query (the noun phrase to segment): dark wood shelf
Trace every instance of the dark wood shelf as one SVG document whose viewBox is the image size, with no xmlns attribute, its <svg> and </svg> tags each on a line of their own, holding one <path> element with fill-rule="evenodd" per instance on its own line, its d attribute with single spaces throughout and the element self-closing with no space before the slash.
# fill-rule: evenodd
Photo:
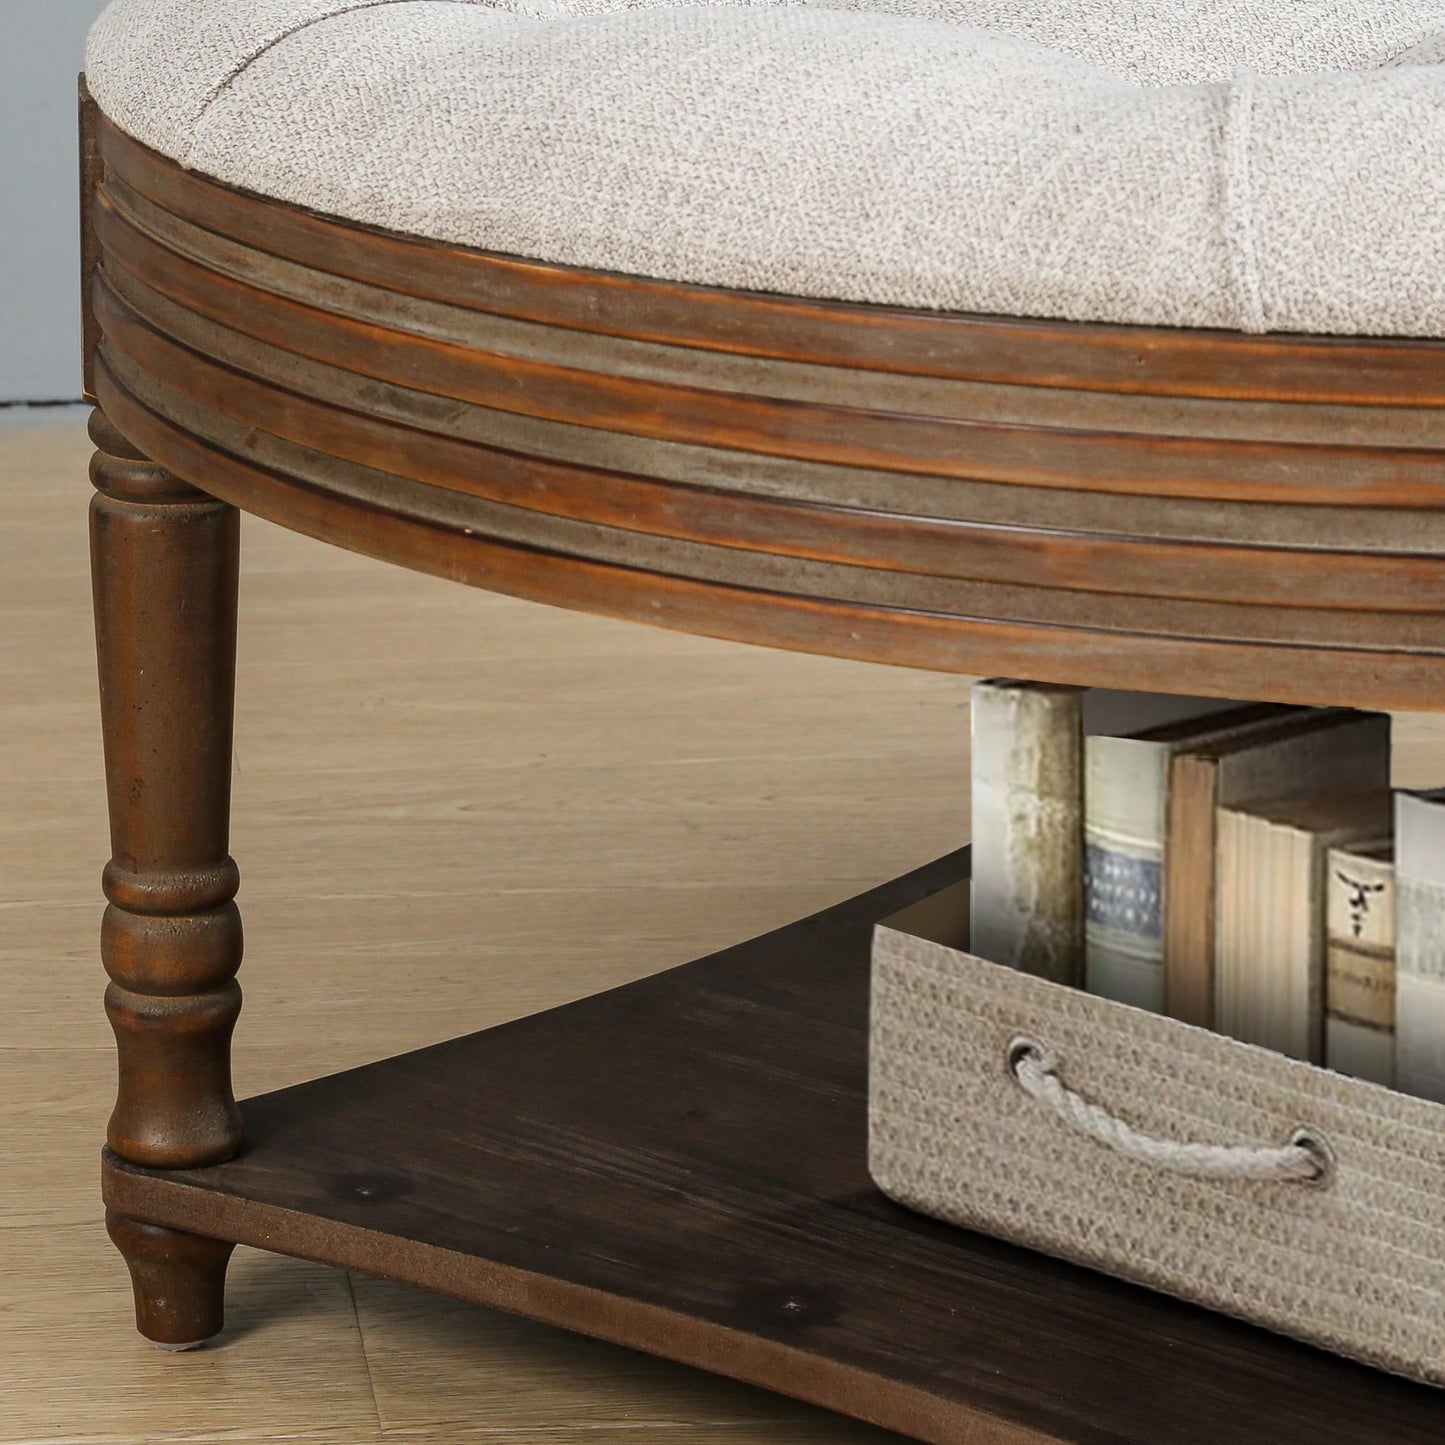
<svg viewBox="0 0 1445 1445">
<path fill-rule="evenodd" d="M 943 1445 L 997 1438 L 1216 1445 L 1361 1445 L 1440 1441 L 1445 1424 L 1442 1395 L 1132 1286 L 916 1216 L 884 1199 L 866 1170 L 866 1035 L 870 932 L 875 920 L 963 876 L 962 852 L 809 919 L 696 963 L 532 1018 L 262 1097 L 244 1105 L 248 1144 L 240 1158 L 218 1167 L 165 1175 L 106 1160 L 105 1189 L 111 1207 L 144 1219 L 431 1287 L 781 1390 Z"/>
</svg>

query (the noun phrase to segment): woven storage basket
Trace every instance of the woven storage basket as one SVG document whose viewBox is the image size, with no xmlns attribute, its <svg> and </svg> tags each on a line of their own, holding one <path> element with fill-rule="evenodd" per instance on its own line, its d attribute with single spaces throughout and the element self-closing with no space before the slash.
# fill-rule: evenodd
<svg viewBox="0 0 1445 1445">
<path fill-rule="evenodd" d="M 870 1169 L 883 1191 L 906 1207 L 1138 1282 L 1428 1383 L 1445 1384 L 1445 1107 L 984 961 L 968 953 L 968 886 L 966 881 L 886 920 L 875 930 L 870 1061 Z M 1125 1155 L 1085 1134 L 1021 1086 L 1015 1067 L 1020 1039 L 1036 1041 L 1067 1089 L 1147 1136 L 1217 1146 L 1283 1146 L 1301 1129 L 1328 1166 L 1313 1182 L 1189 1177 Z"/>
</svg>

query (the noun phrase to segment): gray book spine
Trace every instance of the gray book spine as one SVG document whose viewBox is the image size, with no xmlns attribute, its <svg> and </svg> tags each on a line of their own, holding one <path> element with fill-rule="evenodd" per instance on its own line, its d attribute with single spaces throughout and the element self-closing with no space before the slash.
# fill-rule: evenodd
<svg viewBox="0 0 1445 1445">
<path fill-rule="evenodd" d="M 1400 794 L 1396 796 L 1397 947 L 1396 952 L 1396 1086 L 1400 1091 L 1445 1104 L 1445 801 Z"/>
</svg>

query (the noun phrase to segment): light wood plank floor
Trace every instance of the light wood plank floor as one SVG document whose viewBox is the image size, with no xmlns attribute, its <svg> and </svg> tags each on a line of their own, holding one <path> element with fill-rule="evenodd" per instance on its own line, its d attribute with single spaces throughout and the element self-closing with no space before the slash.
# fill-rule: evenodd
<svg viewBox="0 0 1445 1445">
<path fill-rule="evenodd" d="M 244 872 L 248 1001 L 238 1036 L 237 1089 L 250 1094 L 484 1026 L 656 970 L 816 909 L 956 846 L 967 824 L 967 680 L 779 654 L 544 609 L 375 565 L 248 520 L 245 530 L 234 849 Z M 238 1251 L 229 1297 L 231 1324 L 220 1346 L 191 1356 L 163 1356 L 133 1334 L 124 1269 L 98 1225 L 97 1152 L 110 1102 L 112 1065 L 96 951 L 100 868 L 107 854 L 84 537 L 87 447 L 80 424 L 0 429 L 0 1098 L 0 1442 L 519 1440 L 541 1445 L 878 1445 L 895 1438 L 761 1392 L 419 1292 L 251 1251 Z M 1396 772 L 1406 784 L 1445 781 L 1445 732 L 1437 718 L 1400 720 Z"/>
<path fill-rule="evenodd" d="M 814 910 L 958 845 L 967 825 L 967 681 L 746 648 L 541 608 L 390 569 L 246 519 L 233 849 L 243 869 L 247 1002 L 237 1040 L 237 1091 L 254 1093 L 485 1026 L 677 963 Z M 894 1438 L 766 1393 L 427 1294 L 255 1252 L 237 1251 L 224 1341 L 194 1356 L 163 1356 L 133 1334 L 124 1268 L 99 1226 L 98 1150 L 114 1084 L 109 1032 L 100 1010 L 99 871 L 107 853 L 84 525 L 88 449 L 81 420 L 0 430 L 0 1092 L 0 1441 L 521 1440 L 543 1445 L 862 1445 Z"/>
</svg>

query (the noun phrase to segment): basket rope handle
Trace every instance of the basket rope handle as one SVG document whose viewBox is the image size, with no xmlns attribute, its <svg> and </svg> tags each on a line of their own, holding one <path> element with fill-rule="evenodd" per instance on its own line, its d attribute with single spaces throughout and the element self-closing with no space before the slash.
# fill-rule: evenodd
<svg viewBox="0 0 1445 1445">
<path fill-rule="evenodd" d="M 1199 1178 L 1303 1183 L 1328 1188 L 1335 1176 L 1335 1156 L 1327 1141 L 1315 1131 L 1297 1127 L 1283 1146 L 1227 1146 L 1177 1141 L 1144 1134 L 1067 1087 L 1059 1076 L 1057 1066 L 1042 1044 L 1022 1035 L 1010 1041 L 1007 1054 L 1007 1070 L 1026 1094 L 1048 1106 L 1070 1128 L 1125 1156 L 1167 1171 Z"/>
</svg>

